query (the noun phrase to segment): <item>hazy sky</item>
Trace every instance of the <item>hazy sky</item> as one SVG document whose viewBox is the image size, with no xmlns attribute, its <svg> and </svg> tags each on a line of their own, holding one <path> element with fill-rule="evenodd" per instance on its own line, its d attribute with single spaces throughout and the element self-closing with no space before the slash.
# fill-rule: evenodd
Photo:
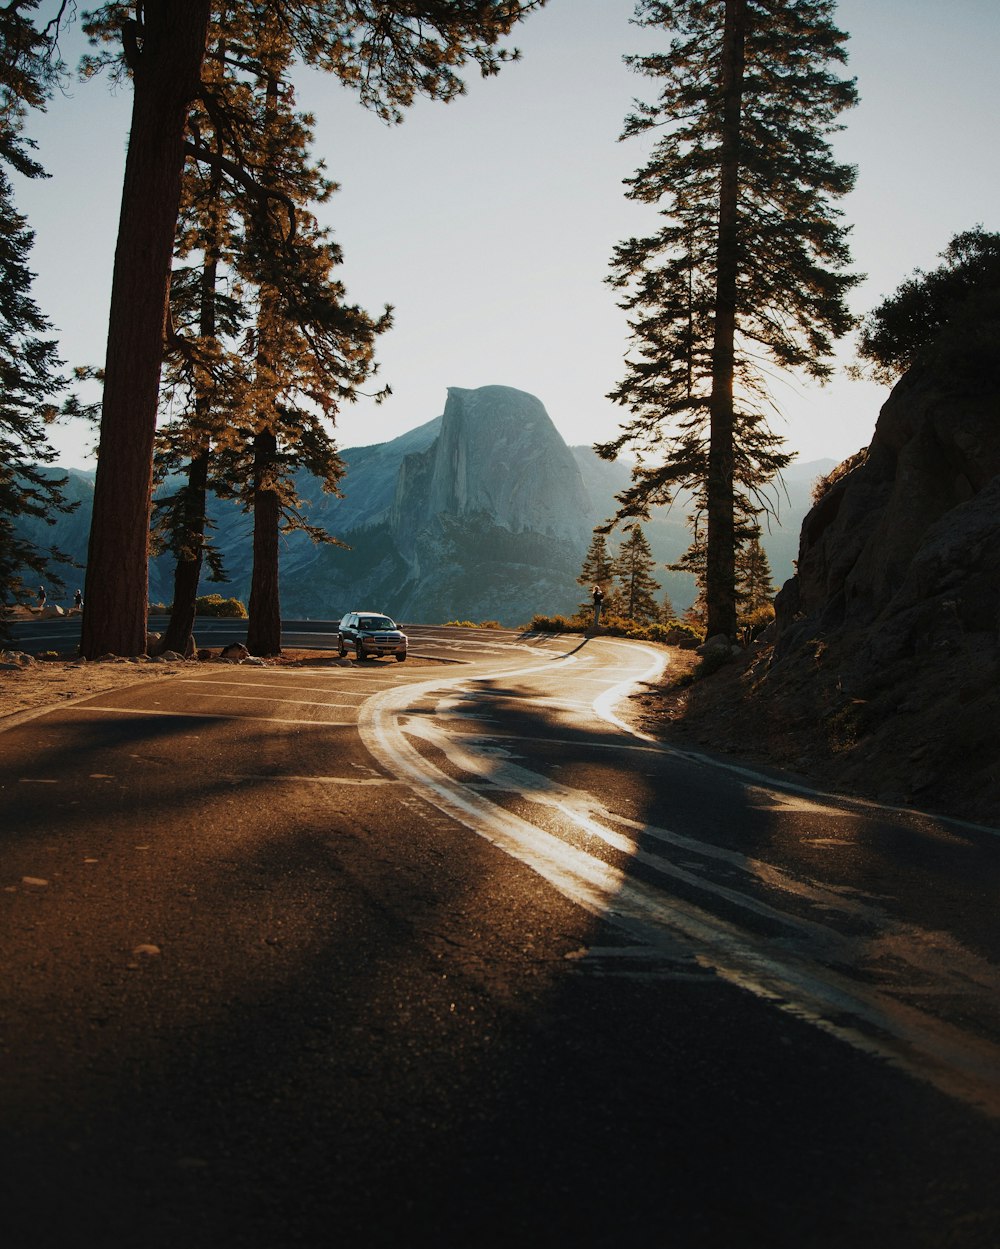
<svg viewBox="0 0 1000 1249">
<path fill-rule="evenodd" d="M 511 385 L 537 395 L 570 445 L 611 438 L 624 412 L 603 397 L 620 381 L 627 342 L 625 320 L 604 280 L 614 243 L 649 227 L 649 209 L 624 200 L 622 181 L 643 162 L 652 140 L 616 141 L 632 98 L 653 98 L 656 86 L 623 66 L 622 55 L 665 46 L 667 36 L 630 25 L 635 0 L 553 0 L 521 25 L 514 40 L 524 58 L 491 80 L 470 79 L 468 94 L 449 105 L 420 101 L 401 126 L 389 127 L 361 109 L 353 95 L 325 76 L 305 72 L 299 79 L 299 105 L 316 113 L 317 151 L 342 189 L 320 210 L 345 252 L 341 274 L 351 299 L 375 313 L 387 302 L 396 308 L 395 328 L 379 343 L 380 376 L 394 393 L 380 408 L 364 399 L 338 417 L 338 441 L 343 448 L 385 441 L 440 414 L 449 386 Z M 838 157 L 858 166 L 858 188 L 840 203 L 853 230 L 855 269 L 869 275 L 851 298 L 855 311 L 866 312 L 916 268 L 930 269 L 953 234 L 976 224 L 1000 231 L 1000 180 L 995 133 L 1000 110 L 1000 6 L 993 0 L 841 0 L 836 20 L 851 35 L 849 73 L 857 77 L 861 100 L 835 144 Z M 35 297 L 56 328 L 68 363 L 103 363 L 112 264 L 131 96 L 100 81 L 75 86 L 30 125 L 51 180 L 17 184 L 17 203 L 35 228 Z M 839 376 L 826 386 L 777 380 L 773 393 L 785 417 L 775 425 L 803 460 L 847 456 L 869 442 L 886 389 Z M 53 434 L 64 465 L 85 465 L 88 432 L 64 429 Z M 851 344 L 843 344 L 842 362 L 853 359 Z"/>
</svg>

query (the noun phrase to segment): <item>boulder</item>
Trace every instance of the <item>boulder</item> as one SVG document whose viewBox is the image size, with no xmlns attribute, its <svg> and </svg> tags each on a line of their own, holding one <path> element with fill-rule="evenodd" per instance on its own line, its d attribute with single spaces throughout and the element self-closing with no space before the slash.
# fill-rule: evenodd
<svg viewBox="0 0 1000 1249">
<path fill-rule="evenodd" d="M 36 662 L 34 657 L 24 652 L 12 650 L 4 650 L 0 652 L 0 659 L 7 668 L 12 669 L 28 668 L 34 666 Z"/>
</svg>

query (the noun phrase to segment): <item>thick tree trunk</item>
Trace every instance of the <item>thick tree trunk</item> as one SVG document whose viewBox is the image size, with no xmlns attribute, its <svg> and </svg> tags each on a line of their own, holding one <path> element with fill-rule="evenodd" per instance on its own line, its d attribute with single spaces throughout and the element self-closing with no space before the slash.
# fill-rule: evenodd
<svg viewBox="0 0 1000 1249">
<path fill-rule="evenodd" d="M 277 491 L 269 487 L 276 455 L 277 441 L 273 432 L 266 429 L 256 435 L 254 441 L 254 501 L 253 566 L 249 610 L 247 647 L 252 655 L 268 656 L 281 654 L 281 623 L 279 587 L 279 539 L 280 509 Z"/>
<path fill-rule="evenodd" d="M 719 634 L 736 638 L 734 467 L 735 461 L 734 370 L 739 251 L 738 198 L 741 120 L 747 9 L 746 0 L 726 0 L 722 71 L 723 123 L 720 162 L 720 188 L 715 317 L 710 408 L 710 443 L 707 486 L 707 541 L 705 586 L 708 636 Z"/>
<path fill-rule="evenodd" d="M 145 653 L 148 585 L 149 520 L 152 483 L 152 457 L 172 251 L 178 213 L 183 154 L 182 142 L 187 108 L 199 85 L 211 0 L 146 0 L 138 49 L 134 49 L 134 99 L 112 288 L 99 453 L 87 570 L 81 653 L 91 659 L 105 653 L 136 655 Z"/>
<path fill-rule="evenodd" d="M 211 438 L 206 432 L 202 450 L 190 461 L 182 515 L 183 533 L 175 570 L 171 617 L 162 647 L 186 655 L 191 642 L 196 615 L 197 594 L 202 568 L 207 526 L 207 492 L 211 452 Z M 205 259 L 201 273 L 199 332 L 202 339 L 215 339 L 217 326 L 218 222 L 213 222 L 206 234 Z M 197 425 L 202 430 L 209 428 L 212 404 L 212 393 L 206 377 L 195 402 Z M 221 192 L 221 176 L 213 171 L 212 180 L 216 198 Z"/>
</svg>

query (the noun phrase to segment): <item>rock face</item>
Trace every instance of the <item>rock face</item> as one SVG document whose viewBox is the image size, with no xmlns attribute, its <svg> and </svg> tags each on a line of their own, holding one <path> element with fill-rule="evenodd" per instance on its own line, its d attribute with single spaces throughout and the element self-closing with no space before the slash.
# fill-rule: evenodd
<svg viewBox="0 0 1000 1249">
<path fill-rule="evenodd" d="M 868 452 L 824 494 L 802 523 L 797 573 L 778 595 L 778 656 L 793 648 L 807 633 L 835 629 L 867 629 L 873 661 L 906 654 L 947 637 L 996 642 L 1000 608 L 1000 398 L 996 393 L 955 393 L 926 372 L 913 370 L 897 384 L 883 408 Z"/>
<path fill-rule="evenodd" d="M 773 648 L 748 657 L 739 722 L 741 733 L 772 744 L 772 757 L 805 772 L 822 759 L 826 780 L 890 801 L 907 802 L 1000 826 L 1000 772 L 996 765 L 996 744 L 1000 737 L 1000 379 L 982 375 L 962 385 L 917 367 L 899 381 L 882 409 L 870 447 L 845 465 L 802 523 L 797 574 L 785 584 L 776 601 L 776 635 Z"/>
<path fill-rule="evenodd" d="M 542 403 L 532 395 L 508 387 L 490 386 L 471 391 L 450 387 L 439 434 L 430 449 L 407 456 L 399 471 L 391 519 L 394 535 L 402 545 L 438 517 L 484 517 L 509 533 L 534 533 L 557 541 L 586 542 L 590 529 L 588 522 L 591 506 L 576 461 L 552 423 Z"/>
<path fill-rule="evenodd" d="M 351 534 L 354 551 L 368 547 L 365 572 L 354 561 L 333 552 L 326 571 L 334 578 L 341 567 L 358 603 L 386 604 L 384 609 L 406 620 L 496 619 L 506 624 L 524 622 L 536 611 L 572 610 L 579 595 L 575 580 L 593 525 L 593 508 L 576 461 L 538 399 L 512 387 L 490 386 L 474 390 L 451 388 L 434 441 L 403 456 L 398 468 L 391 507 L 362 534 Z"/>
</svg>

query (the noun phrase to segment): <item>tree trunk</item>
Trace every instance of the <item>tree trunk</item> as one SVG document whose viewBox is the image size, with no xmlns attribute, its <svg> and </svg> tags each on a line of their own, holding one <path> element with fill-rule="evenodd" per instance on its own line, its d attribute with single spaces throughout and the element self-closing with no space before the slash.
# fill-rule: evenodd
<svg viewBox="0 0 1000 1249">
<path fill-rule="evenodd" d="M 741 117 L 747 13 L 746 0 L 726 0 L 722 66 L 723 123 L 720 159 L 720 183 L 715 316 L 710 409 L 710 444 L 707 484 L 707 541 L 705 586 L 708 636 L 719 634 L 736 638 L 734 478 L 735 450 L 734 380 L 734 353 L 739 255 L 738 199 Z"/>
<path fill-rule="evenodd" d="M 186 655 L 191 641 L 196 615 L 197 592 L 202 568 L 207 524 L 207 489 L 211 451 L 211 436 L 205 432 L 202 449 L 189 465 L 182 519 L 184 531 L 175 569 L 171 616 L 162 647 Z M 202 339 L 215 339 L 217 327 L 218 234 L 219 227 L 217 218 L 212 221 L 206 234 L 205 255 L 200 284 L 199 334 Z M 211 381 L 205 377 L 194 402 L 198 429 L 208 430 L 213 402 Z M 214 195 L 213 212 L 219 212 L 218 198 L 221 193 L 221 174 L 213 169 L 212 184 Z"/>
<path fill-rule="evenodd" d="M 190 462 L 183 511 L 183 546 L 176 563 L 174 577 L 174 591 L 170 618 L 161 648 L 186 655 L 192 636 L 196 615 L 197 592 L 202 568 L 207 506 L 207 486 L 209 463 L 209 451 L 208 446 Z"/>
<path fill-rule="evenodd" d="M 106 653 L 137 655 L 145 652 L 148 602 L 149 523 L 152 482 L 152 459 L 170 272 L 184 158 L 182 144 L 188 104 L 198 90 L 211 0 L 146 0 L 140 45 L 133 54 L 134 98 L 111 297 L 101 431 L 87 569 L 81 653 L 91 659 Z"/>
<path fill-rule="evenodd" d="M 254 437 L 254 501 L 253 566 L 249 610 L 247 647 L 251 654 L 261 656 L 281 654 L 281 625 L 279 583 L 279 540 L 280 506 L 277 492 L 269 486 L 277 451 L 277 438 L 271 430 L 265 428 Z"/>
</svg>

